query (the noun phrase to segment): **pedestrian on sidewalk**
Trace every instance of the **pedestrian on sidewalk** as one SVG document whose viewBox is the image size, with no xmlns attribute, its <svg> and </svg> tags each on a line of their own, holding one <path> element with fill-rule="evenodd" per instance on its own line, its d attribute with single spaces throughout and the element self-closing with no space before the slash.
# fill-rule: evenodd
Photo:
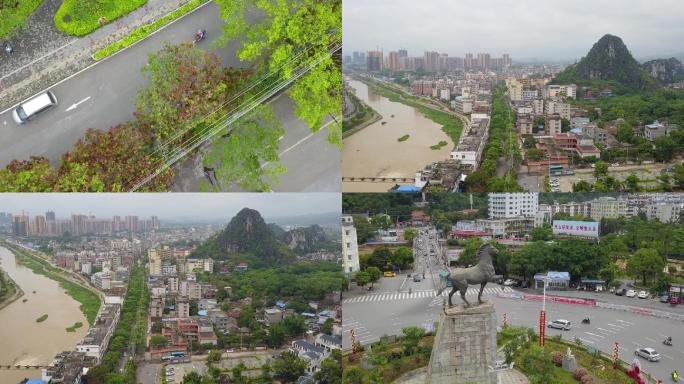
<svg viewBox="0 0 684 384">
<path fill-rule="evenodd" d="M 13 50 L 13 48 L 9 42 L 6 42 L 4 48 L 4 49 L 7 54 L 11 54 Z"/>
</svg>

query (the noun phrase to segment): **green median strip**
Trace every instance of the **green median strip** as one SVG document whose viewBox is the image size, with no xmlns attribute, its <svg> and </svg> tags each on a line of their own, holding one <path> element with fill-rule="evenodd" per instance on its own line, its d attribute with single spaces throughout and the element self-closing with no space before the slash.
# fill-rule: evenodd
<svg viewBox="0 0 684 384">
<path fill-rule="evenodd" d="M 206 2 L 206 0 L 192 0 L 154 22 L 142 26 L 135 29 L 130 33 L 121 39 L 97 51 L 93 55 L 93 59 L 97 60 L 101 60 L 118 52 L 126 48 L 147 37 L 164 26 L 194 10 Z"/>
</svg>

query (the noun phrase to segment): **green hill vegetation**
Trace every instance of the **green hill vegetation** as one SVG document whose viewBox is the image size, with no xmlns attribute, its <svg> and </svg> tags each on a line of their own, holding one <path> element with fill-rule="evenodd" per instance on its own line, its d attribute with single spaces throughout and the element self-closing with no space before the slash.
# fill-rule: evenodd
<svg viewBox="0 0 684 384">
<path fill-rule="evenodd" d="M 575 83 L 579 86 L 588 86 L 600 90 L 604 88 L 610 88 L 615 94 L 623 94 L 656 89 L 657 80 L 643 69 L 639 63 L 635 60 L 621 39 L 616 36 L 606 34 L 594 44 L 588 54 L 577 63 L 567 68 L 556 76 L 552 83 L 557 84 Z"/>
<path fill-rule="evenodd" d="M 245 207 L 235 216 L 223 230 L 198 247 L 190 257 L 201 258 L 211 258 L 219 260 L 229 260 L 236 263 L 243 262 L 249 262 L 251 267 L 266 267 L 286 264 L 295 260 L 294 252 L 283 242 L 279 239 L 268 224 L 266 224 L 259 212 Z"/>
</svg>

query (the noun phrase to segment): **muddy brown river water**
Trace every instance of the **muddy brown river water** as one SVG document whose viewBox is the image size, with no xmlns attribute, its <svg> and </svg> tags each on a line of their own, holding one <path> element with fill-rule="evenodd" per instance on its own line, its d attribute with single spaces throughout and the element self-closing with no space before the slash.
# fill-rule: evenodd
<svg viewBox="0 0 684 384">
<path fill-rule="evenodd" d="M 343 161 L 342 172 L 344 177 L 403 177 L 414 178 L 416 171 L 433 162 L 447 159 L 454 145 L 450 138 L 442 131 L 440 125 L 427 118 L 419 111 L 414 108 L 388 99 L 375 93 L 360 81 L 350 80 L 349 85 L 356 90 L 356 96 L 380 114 L 383 118 L 343 140 Z M 394 183 L 360 182 L 343 182 L 343 192 L 386 192 Z M 433 150 L 429 147 L 441 141 L 447 141 L 448 145 L 438 150 Z M 396 141 L 406 134 L 410 135 L 409 139 L 403 142 Z"/>
<path fill-rule="evenodd" d="M 0 310 L 0 365 L 46 365 L 52 362 L 54 355 L 61 351 L 73 349 L 87 332 L 88 322 L 79 308 L 79 303 L 66 294 L 58 283 L 42 275 L 35 274 L 31 270 L 16 263 L 15 256 L 4 247 L 0 247 L 0 266 L 24 292 L 24 296 Z M 15 384 L 25 377 L 40 378 L 40 370 L 8 370 L 0 369 L 0 383 Z M 82 322 L 84 326 L 71 333 L 65 330 L 77 322 Z M 46 313 L 49 317 L 40 324 L 35 320 Z"/>
</svg>

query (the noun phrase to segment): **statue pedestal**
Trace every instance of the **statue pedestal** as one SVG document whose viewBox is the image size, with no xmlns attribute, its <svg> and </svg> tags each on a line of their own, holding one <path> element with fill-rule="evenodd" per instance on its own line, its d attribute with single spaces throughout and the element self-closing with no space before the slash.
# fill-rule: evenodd
<svg viewBox="0 0 684 384">
<path fill-rule="evenodd" d="M 488 303 L 468 308 L 456 306 L 444 310 L 441 314 L 438 328 L 435 337 L 431 356 L 427 371 L 427 383 L 438 384 L 464 384 L 468 383 L 497 384 L 497 375 L 490 369 L 495 366 L 496 352 L 496 318 L 494 306 Z"/>
</svg>

